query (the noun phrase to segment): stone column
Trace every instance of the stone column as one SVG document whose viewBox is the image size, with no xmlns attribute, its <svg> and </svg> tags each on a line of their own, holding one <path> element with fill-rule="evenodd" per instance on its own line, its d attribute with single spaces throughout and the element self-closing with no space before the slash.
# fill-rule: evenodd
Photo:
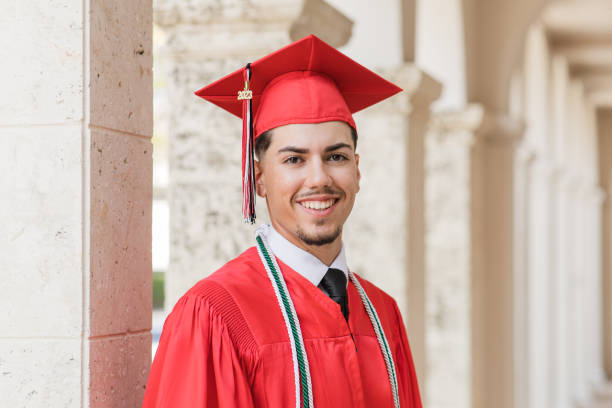
<svg viewBox="0 0 612 408">
<path fill-rule="evenodd" d="M 558 167 L 552 177 L 552 241 L 553 253 L 551 257 L 551 268 L 554 272 L 554 277 L 550 280 L 552 312 L 551 319 L 551 348 L 550 352 L 551 360 L 550 372 L 551 384 L 551 402 L 553 406 L 560 408 L 569 408 L 571 400 L 570 349 L 570 325 L 569 318 L 571 310 L 569 304 L 570 282 L 570 255 L 571 250 L 570 235 L 571 229 L 569 224 L 570 214 L 570 201 L 571 187 L 569 175 L 566 169 Z"/>
<path fill-rule="evenodd" d="M 425 351 L 425 188 L 425 134 L 429 123 L 430 105 L 441 93 L 442 85 L 413 65 L 407 64 L 399 69 L 382 73 L 383 76 L 403 88 L 404 92 L 355 115 L 359 132 L 358 152 L 360 153 L 361 187 L 353 212 L 345 228 L 345 241 L 347 245 L 351 269 L 374 282 L 396 299 L 405 321 L 420 384 L 426 384 Z"/>
<path fill-rule="evenodd" d="M 571 338 L 570 349 L 571 354 L 570 369 L 572 376 L 572 399 L 575 403 L 583 405 L 588 402 L 589 392 L 586 380 L 586 350 L 585 346 L 586 332 L 586 321 L 587 317 L 585 305 L 586 301 L 585 284 L 585 238 L 584 227 L 585 221 L 583 217 L 585 213 L 582 200 L 583 187 L 579 178 L 573 173 L 570 194 L 570 227 L 571 231 L 570 266 L 570 297 L 569 301 Z"/>
<path fill-rule="evenodd" d="M 588 379 L 590 389 L 591 399 L 594 391 L 603 385 L 606 379 L 603 367 L 603 332 L 602 327 L 603 323 L 602 298 L 602 213 L 605 194 L 602 189 L 591 183 L 591 187 L 588 192 L 586 199 L 590 243 L 587 256 L 590 272 L 591 270 L 588 290 L 590 294 L 588 306 L 591 312 L 590 327 L 590 341 L 588 348 L 590 352 Z"/>
<path fill-rule="evenodd" d="M 551 250 L 553 246 L 552 226 L 554 221 L 552 200 L 553 188 L 552 178 L 554 174 L 553 167 L 545 152 L 539 150 L 532 153 L 533 158 L 526 169 L 527 183 L 527 198 L 528 206 L 526 210 L 527 226 L 524 278 L 524 284 L 526 306 L 524 310 L 525 314 L 522 318 L 526 320 L 527 335 L 523 337 L 527 346 L 526 372 L 522 374 L 524 390 L 528 390 L 528 407 L 551 406 L 551 388 L 552 380 L 549 376 L 549 368 L 552 364 L 552 355 L 550 351 L 556 339 L 550 334 L 553 326 L 552 283 L 557 279 L 556 272 L 551 269 Z"/>
<path fill-rule="evenodd" d="M 566 144 L 568 129 L 567 125 L 569 69 L 567 61 L 563 56 L 556 54 L 552 56 L 550 65 L 551 87 L 550 103 L 551 105 L 549 129 L 552 136 L 551 150 L 549 154 L 553 157 L 554 166 L 551 176 L 551 217 L 552 223 L 549 229 L 551 236 L 549 249 L 550 269 L 554 274 L 549 280 L 551 312 L 550 317 L 550 333 L 548 378 L 550 383 L 550 405 L 559 408 L 569 408 L 570 404 L 569 339 L 570 334 L 568 317 L 570 313 L 568 304 L 569 298 L 569 257 L 570 249 L 569 239 L 570 229 L 568 224 L 569 208 L 570 180 L 567 167 Z"/>
<path fill-rule="evenodd" d="M 612 109 L 602 110 L 598 111 L 598 134 L 599 156 L 599 185 L 603 190 L 605 195 L 602 212 L 602 293 L 603 299 L 602 303 L 603 319 L 603 355 L 605 372 L 608 378 L 612 377 L 612 199 Z"/>
<path fill-rule="evenodd" d="M 523 300 L 516 298 L 518 281 L 517 269 L 522 261 L 516 258 L 517 245 L 521 243 L 522 209 L 518 202 L 522 199 L 524 179 L 518 171 L 517 157 L 519 144 L 523 134 L 523 125 L 519 121 L 485 110 L 482 124 L 476 133 L 476 139 L 472 153 L 471 179 L 472 200 L 471 204 L 472 280 L 472 327 L 473 407 L 478 408 L 496 407 L 501 408 L 515 408 L 516 388 L 516 373 L 522 373 L 516 366 L 518 347 L 516 336 L 517 327 L 525 323 L 517 320 Z"/>
<path fill-rule="evenodd" d="M 169 71 L 168 92 L 172 109 L 170 113 L 169 155 L 170 253 L 169 269 L 166 276 L 166 307 L 171 307 L 186 290 L 252 245 L 254 228 L 242 223 L 241 209 L 242 191 L 240 180 L 241 152 L 241 121 L 232 115 L 193 95 L 194 91 L 273 51 L 312 32 L 333 45 L 339 46 L 347 42 L 351 32 L 352 22 L 322 0 L 291 1 L 287 0 L 268 0 L 255 4 L 251 2 L 221 1 L 213 5 L 169 0 L 157 0 L 155 8 L 156 22 L 167 34 L 166 48 L 162 53 Z M 257 208 L 258 224 L 267 220 L 265 202 L 259 200 Z"/>
<path fill-rule="evenodd" d="M 426 139 L 426 206 L 426 242 L 426 340 L 427 374 L 426 405 L 438 408 L 467 408 L 472 406 L 471 385 L 472 368 L 471 363 L 471 274 L 470 207 L 472 199 L 471 192 L 471 153 L 476 131 L 482 123 L 483 111 L 479 105 L 471 105 L 461 111 L 436 113 Z"/>
<path fill-rule="evenodd" d="M 89 0 L 76 2 L 67 0 L 25 2 L 9 0 L 3 4 L 0 26 L 5 34 L 0 40 L 2 50 L 0 116 L 0 202 L 2 293 L 0 300 L 0 393 L 3 407 L 140 407 L 150 362 L 151 289 L 151 158 L 152 110 L 151 5 L 145 1 Z"/>
</svg>

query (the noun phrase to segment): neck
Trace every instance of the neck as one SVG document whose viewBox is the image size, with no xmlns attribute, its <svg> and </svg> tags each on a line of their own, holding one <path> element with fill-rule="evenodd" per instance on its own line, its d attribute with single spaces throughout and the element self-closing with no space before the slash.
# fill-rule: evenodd
<svg viewBox="0 0 612 408">
<path fill-rule="evenodd" d="M 341 232 L 333 242 L 323 245 L 308 245 L 301 240 L 296 234 L 285 229 L 273 221 L 271 222 L 275 230 L 287 240 L 301 249 L 311 254 L 317 258 L 323 263 L 328 266 L 330 266 L 342 249 L 342 245 Z"/>
</svg>

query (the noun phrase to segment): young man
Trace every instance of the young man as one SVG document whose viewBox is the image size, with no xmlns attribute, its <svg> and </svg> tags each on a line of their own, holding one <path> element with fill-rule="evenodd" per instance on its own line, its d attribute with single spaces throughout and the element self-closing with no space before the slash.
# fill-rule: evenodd
<svg viewBox="0 0 612 408">
<path fill-rule="evenodd" d="M 351 211 L 360 184 L 359 157 L 356 153 L 357 135 L 352 114 L 401 90 L 311 35 L 257 61 L 198 91 L 198 95 L 243 118 L 243 215 L 247 221 L 254 221 L 254 192 L 266 200 L 272 226 L 259 227 L 254 246 L 190 289 L 179 301 L 166 321 L 151 371 L 144 401 L 144 407 L 421 407 L 418 387 L 404 326 L 395 301 L 368 281 L 357 277 L 348 268 L 342 241 L 342 228 Z"/>
</svg>

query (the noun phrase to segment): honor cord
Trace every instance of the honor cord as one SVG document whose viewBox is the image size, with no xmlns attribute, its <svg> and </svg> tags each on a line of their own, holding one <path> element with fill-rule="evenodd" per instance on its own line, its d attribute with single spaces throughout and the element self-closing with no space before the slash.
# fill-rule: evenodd
<svg viewBox="0 0 612 408">
<path fill-rule="evenodd" d="M 312 387 L 309 366 L 298 317 L 279 266 L 266 240 L 268 225 L 262 225 L 256 231 L 257 250 L 273 287 L 282 313 L 284 318 L 291 346 L 294 369 L 296 398 L 296 408 L 313 408 Z M 362 286 L 354 274 L 349 271 L 349 277 L 357 289 L 365 309 L 369 317 L 376 335 L 387 370 L 395 408 L 400 408 L 396 371 L 391 351 L 379 318 L 374 307 Z"/>
</svg>

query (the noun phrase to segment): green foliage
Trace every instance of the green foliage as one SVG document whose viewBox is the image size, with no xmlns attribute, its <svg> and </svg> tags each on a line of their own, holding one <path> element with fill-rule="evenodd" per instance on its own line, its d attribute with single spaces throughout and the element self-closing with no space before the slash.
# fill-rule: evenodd
<svg viewBox="0 0 612 408">
<path fill-rule="evenodd" d="M 161 309 L 164 307 L 165 293 L 165 273 L 161 271 L 153 271 L 153 309 Z"/>
</svg>

